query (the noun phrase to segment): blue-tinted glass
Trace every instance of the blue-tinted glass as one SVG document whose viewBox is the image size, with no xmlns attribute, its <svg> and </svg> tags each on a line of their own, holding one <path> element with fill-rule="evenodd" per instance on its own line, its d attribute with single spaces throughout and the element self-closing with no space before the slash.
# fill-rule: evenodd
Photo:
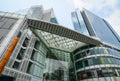
<svg viewBox="0 0 120 81">
<path fill-rule="evenodd" d="M 77 11 L 72 13 L 72 17 L 73 23 L 75 30 L 86 35 L 89 35 L 87 28 L 85 24 L 82 16 L 80 12 L 81 11 Z"/>
<path fill-rule="evenodd" d="M 99 48 L 99 52 L 100 54 L 104 54 L 105 53 L 103 48 Z"/>
<path fill-rule="evenodd" d="M 98 37 L 104 42 L 105 42 L 118 46 L 120 46 L 120 41 L 119 43 L 118 37 L 117 39 L 115 35 L 113 31 L 112 33 L 112 31 L 107 23 L 101 18 L 97 16 L 86 10 L 85 9 L 85 13 L 88 19 L 90 24 L 96 35 Z"/>
<path fill-rule="evenodd" d="M 90 53 L 91 55 L 95 55 L 95 50 L 94 49 L 90 49 Z"/>
<path fill-rule="evenodd" d="M 80 12 L 81 11 L 77 11 L 78 22 L 80 23 L 81 28 L 81 32 L 86 35 L 89 35 L 87 28 L 84 21 L 82 16 Z"/>
<path fill-rule="evenodd" d="M 82 33 L 80 25 L 78 21 L 78 20 L 77 16 L 75 12 L 74 12 L 70 15 L 72 15 L 72 19 L 75 30 L 81 33 Z"/>
<path fill-rule="evenodd" d="M 93 58 L 94 65 L 101 64 L 102 64 L 101 59 L 98 57 L 94 57 L 96 58 Z"/>
</svg>

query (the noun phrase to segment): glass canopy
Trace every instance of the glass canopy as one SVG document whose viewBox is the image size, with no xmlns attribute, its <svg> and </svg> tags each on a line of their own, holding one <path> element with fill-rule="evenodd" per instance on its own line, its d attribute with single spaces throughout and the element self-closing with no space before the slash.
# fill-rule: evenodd
<svg viewBox="0 0 120 81">
<path fill-rule="evenodd" d="M 75 50 L 77 48 L 88 44 L 99 45 L 102 43 L 99 40 L 95 39 L 92 38 L 82 34 L 69 29 L 59 25 L 49 23 L 49 22 L 42 21 L 38 20 L 28 19 L 28 26 L 35 34 L 36 35 L 45 42 L 48 47 L 54 48 L 62 50 L 69 52 L 71 52 Z"/>
</svg>

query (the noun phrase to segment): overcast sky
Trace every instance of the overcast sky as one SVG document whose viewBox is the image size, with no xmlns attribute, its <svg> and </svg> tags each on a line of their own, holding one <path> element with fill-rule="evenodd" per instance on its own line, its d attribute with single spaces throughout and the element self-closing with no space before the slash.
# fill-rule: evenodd
<svg viewBox="0 0 120 81">
<path fill-rule="evenodd" d="M 59 23 L 63 25 L 72 29 L 73 29 L 73 27 L 71 19 L 71 12 L 75 10 L 75 8 L 77 8 L 82 9 L 83 7 L 87 9 L 97 15 L 107 20 L 118 33 L 120 36 L 120 0 L 0 0 L 0 11 L 13 12 L 24 11 L 24 9 L 28 9 L 30 6 L 37 5 L 44 5 L 42 6 L 46 9 L 53 8 L 56 16 L 58 20 Z"/>
</svg>

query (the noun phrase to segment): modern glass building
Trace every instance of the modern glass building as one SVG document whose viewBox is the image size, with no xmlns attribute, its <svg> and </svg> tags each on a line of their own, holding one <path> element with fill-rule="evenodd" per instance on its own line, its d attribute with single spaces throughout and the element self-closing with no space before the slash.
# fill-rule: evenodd
<svg viewBox="0 0 120 81">
<path fill-rule="evenodd" d="M 72 16 L 73 23 L 75 30 L 86 35 L 87 35 L 99 38 L 100 40 L 106 43 L 113 44 L 115 46 L 116 46 L 120 47 L 120 37 L 118 35 L 107 21 L 97 16 L 89 11 L 85 9 L 82 10 L 84 11 L 77 10 L 71 14 Z"/>
<path fill-rule="evenodd" d="M 76 17 L 80 20 L 78 22 L 76 18 L 76 20 L 78 25 L 74 25 L 78 27 L 80 26 L 82 31 L 80 33 L 62 26 L 54 23 L 54 20 L 48 20 L 50 21 L 30 17 L 30 16 L 21 15 L 21 14 L 12 13 L 4 12 L 0 12 L 0 76 L 0 81 L 119 81 L 120 79 L 120 48 L 112 45 L 105 42 L 100 39 L 96 39 L 95 37 L 91 37 L 94 35 L 94 32 L 87 30 L 88 26 L 85 21 L 83 17 L 83 15 L 77 16 L 76 13 L 73 13 L 74 17 Z M 54 17 L 51 15 L 49 15 L 49 18 Z M 114 36 L 118 36 L 115 33 Z M 106 20 L 105 23 L 107 23 Z M 109 29 L 112 30 L 112 28 Z M 112 33 L 114 32 L 113 30 Z"/>
<path fill-rule="evenodd" d="M 108 22 L 92 13 L 89 11 L 85 9 L 82 10 L 84 11 L 77 10 L 70 15 L 72 15 L 72 19 L 74 27 L 76 31 L 94 38 L 96 38 L 103 42 L 105 44 L 101 46 L 90 46 L 92 45 L 83 46 L 77 49 L 73 52 L 74 62 L 76 67 L 75 68 L 77 77 L 77 81 L 119 81 L 119 68 L 115 67 L 119 65 L 120 59 L 119 59 L 115 57 L 120 57 L 120 51 L 119 53 L 120 43 L 120 38 L 113 29 Z M 119 49 L 114 49 L 111 47 L 115 47 Z"/>
</svg>

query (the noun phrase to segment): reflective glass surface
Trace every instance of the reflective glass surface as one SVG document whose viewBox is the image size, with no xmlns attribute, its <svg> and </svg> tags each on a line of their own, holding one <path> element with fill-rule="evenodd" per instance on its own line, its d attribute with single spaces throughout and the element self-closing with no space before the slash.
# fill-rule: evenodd
<svg viewBox="0 0 120 81">
<path fill-rule="evenodd" d="M 89 35 L 89 33 L 86 26 L 83 18 L 79 10 L 75 12 L 72 12 L 71 16 L 72 14 L 72 19 L 75 30 L 86 35 Z"/>
<path fill-rule="evenodd" d="M 77 75 L 77 79 L 80 80 L 86 80 L 84 79 L 88 80 L 87 79 L 89 80 L 91 78 L 98 78 L 96 79 L 100 78 L 103 78 L 103 80 L 107 77 L 120 77 L 119 74 L 119 72 L 120 68 L 96 68 L 94 69 L 86 70 L 78 72 Z M 107 80 L 106 80 L 104 81 L 109 81 Z M 102 81 L 101 79 L 100 81 Z M 117 79 L 116 81 L 118 81 Z M 112 79 L 112 81 L 113 81 L 113 80 Z"/>
<path fill-rule="evenodd" d="M 114 30 L 109 27 L 111 26 L 107 24 L 109 23 L 105 23 L 108 21 L 106 21 L 101 18 L 86 10 L 84 10 L 88 20 L 92 27 L 91 27 L 94 31 L 97 37 L 98 37 L 103 41 L 116 46 L 120 47 L 120 43 L 118 39 L 120 37 L 116 37 L 115 33 L 113 32 Z"/>
</svg>

